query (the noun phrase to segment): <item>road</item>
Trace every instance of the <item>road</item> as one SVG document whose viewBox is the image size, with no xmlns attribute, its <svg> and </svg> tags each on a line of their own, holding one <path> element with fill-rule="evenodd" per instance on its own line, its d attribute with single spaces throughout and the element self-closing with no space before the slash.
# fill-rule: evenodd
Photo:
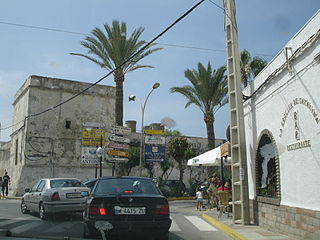
<svg viewBox="0 0 320 240">
<path fill-rule="evenodd" d="M 55 219 L 48 221 L 41 221 L 38 216 L 29 214 L 25 215 L 20 212 L 20 201 L 16 200 L 0 199 L 0 229 L 9 229 L 13 236 L 18 237 L 30 237 L 48 239 L 66 239 L 63 237 L 76 238 L 82 238 L 83 228 L 82 220 L 80 215 L 72 215 L 65 217 L 61 216 Z M 231 239 L 229 236 L 218 230 L 206 222 L 202 219 L 199 212 L 195 210 L 195 201 L 172 201 L 170 204 L 170 209 L 172 221 L 172 225 L 170 229 L 169 238 L 171 240 L 192 240 L 196 239 L 207 240 L 226 240 Z"/>
</svg>

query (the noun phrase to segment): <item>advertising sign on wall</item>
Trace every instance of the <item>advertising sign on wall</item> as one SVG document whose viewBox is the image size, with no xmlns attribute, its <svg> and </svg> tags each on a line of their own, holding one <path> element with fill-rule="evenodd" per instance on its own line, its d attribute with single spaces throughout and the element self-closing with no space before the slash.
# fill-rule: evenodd
<svg viewBox="0 0 320 240">
<path fill-rule="evenodd" d="M 157 145 L 146 145 L 145 148 L 145 161 L 148 162 L 163 162 L 165 159 L 165 146 Z"/>
<path fill-rule="evenodd" d="M 96 147 L 90 147 L 82 146 L 81 151 L 81 164 L 99 164 L 100 162 L 100 160 L 96 153 L 97 149 Z"/>
</svg>

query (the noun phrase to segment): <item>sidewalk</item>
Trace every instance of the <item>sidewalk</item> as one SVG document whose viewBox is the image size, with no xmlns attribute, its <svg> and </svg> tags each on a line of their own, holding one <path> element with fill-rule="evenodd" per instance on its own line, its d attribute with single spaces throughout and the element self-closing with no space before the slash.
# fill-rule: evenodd
<svg viewBox="0 0 320 240">
<path fill-rule="evenodd" d="M 266 239 L 273 240 L 293 240 L 293 239 L 285 235 L 279 233 L 275 233 L 267 230 L 261 227 L 254 225 L 250 225 L 234 224 L 231 215 L 227 218 L 227 214 L 223 214 L 219 219 L 218 216 L 219 212 L 215 209 L 205 211 L 201 214 L 202 218 L 220 230 L 224 232 L 234 239 L 239 240 L 262 240 Z"/>
</svg>

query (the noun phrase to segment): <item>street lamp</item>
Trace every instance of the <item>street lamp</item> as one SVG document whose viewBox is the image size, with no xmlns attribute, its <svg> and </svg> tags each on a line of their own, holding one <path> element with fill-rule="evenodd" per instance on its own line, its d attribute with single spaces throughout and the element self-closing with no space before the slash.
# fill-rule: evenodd
<svg viewBox="0 0 320 240">
<path fill-rule="evenodd" d="M 142 114 L 141 121 L 141 133 L 140 150 L 139 168 L 139 176 L 142 176 L 142 164 L 144 145 L 144 129 L 143 131 L 144 123 L 144 113 L 147 101 L 151 93 L 160 86 L 160 83 L 157 82 L 153 84 L 152 88 L 148 94 L 143 104 L 140 102 Z M 135 95 L 130 95 L 129 97 L 129 101 L 135 101 L 136 97 Z"/>
</svg>

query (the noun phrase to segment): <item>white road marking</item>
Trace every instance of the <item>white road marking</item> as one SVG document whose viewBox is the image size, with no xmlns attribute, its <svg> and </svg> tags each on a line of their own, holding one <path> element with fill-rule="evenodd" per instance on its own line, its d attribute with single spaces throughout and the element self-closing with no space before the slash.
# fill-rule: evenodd
<svg viewBox="0 0 320 240">
<path fill-rule="evenodd" d="M 188 220 L 197 228 L 201 231 L 218 231 L 218 230 L 208 223 L 199 217 L 197 216 L 185 216 L 187 220 Z"/>
<path fill-rule="evenodd" d="M 43 223 L 40 221 L 32 221 L 34 222 L 27 223 L 23 225 L 10 229 L 11 232 L 15 234 L 18 234 L 24 232 L 41 225 Z"/>
<path fill-rule="evenodd" d="M 171 219 L 172 221 L 171 226 L 169 230 L 171 232 L 176 232 L 181 231 L 181 230 L 177 224 L 174 220 L 175 219 Z"/>
</svg>

